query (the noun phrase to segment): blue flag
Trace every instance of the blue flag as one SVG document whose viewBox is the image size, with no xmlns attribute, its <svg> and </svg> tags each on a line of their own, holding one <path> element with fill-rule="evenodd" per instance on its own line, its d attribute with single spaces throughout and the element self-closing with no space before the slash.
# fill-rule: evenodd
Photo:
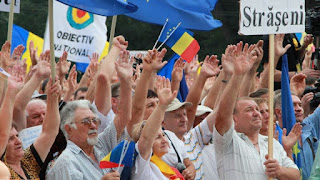
<svg viewBox="0 0 320 180">
<path fill-rule="evenodd" d="M 287 56 L 286 54 L 282 56 L 282 66 L 281 87 L 281 91 L 282 111 L 282 116 L 283 128 L 286 128 L 287 130 L 287 134 L 289 133 L 296 122 L 294 109 L 293 108 L 293 104 L 290 89 L 289 78 L 288 61 Z"/>
<path fill-rule="evenodd" d="M 295 114 L 293 106 L 292 98 L 290 89 L 289 78 L 288 59 L 286 54 L 282 56 L 282 66 L 281 87 L 281 91 L 282 111 L 282 116 L 283 128 L 287 128 L 287 135 L 288 135 L 296 122 Z M 297 141 L 292 150 L 293 156 L 293 160 L 300 170 L 301 170 L 301 156 L 299 146 Z"/>
<path fill-rule="evenodd" d="M 58 0 L 58 1 L 70 6 L 95 14 L 106 16 L 110 16 L 123 14 L 132 12 L 137 11 L 138 7 L 135 5 L 131 3 L 129 3 L 124 0 Z"/>
<path fill-rule="evenodd" d="M 161 76 L 165 76 L 167 78 L 171 80 L 171 76 L 174 65 L 176 60 L 179 59 L 179 55 L 178 54 L 174 54 L 173 56 L 168 62 L 157 74 Z M 178 92 L 177 97 L 181 102 L 184 102 L 188 94 L 188 89 L 187 84 L 185 79 L 185 75 L 183 72 L 183 77 L 180 83 L 180 87 Z"/>
<path fill-rule="evenodd" d="M 222 26 L 222 24 L 219 20 L 215 20 L 210 12 L 214 9 L 217 0 L 137 0 L 127 0 L 135 4 L 140 8 L 136 12 L 125 15 L 141 21 L 162 25 L 168 18 L 173 25 L 181 22 L 181 27 L 188 29 L 200 30 L 204 30 L 208 31 Z"/>
</svg>

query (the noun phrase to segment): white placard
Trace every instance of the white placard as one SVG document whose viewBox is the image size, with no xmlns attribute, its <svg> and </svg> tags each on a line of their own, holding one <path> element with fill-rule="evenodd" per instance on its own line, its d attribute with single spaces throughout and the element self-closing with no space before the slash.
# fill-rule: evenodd
<svg viewBox="0 0 320 180">
<path fill-rule="evenodd" d="M 305 32 L 305 0 L 240 0 L 240 7 L 239 34 L 248 35 L 276 34 L 286 33 L 290 33 Z"/>
<path fill-rule="evenodd" d="M 33 144 L 37 137 L 39 137 L 40 134 L 42 130 L 42 125 L 37 125 L 39 126 L 36 126 L 24 129 L 19 132 L 19 137 L 22 142 L 22 146 L 24 150 L 28 148 L 31 144 Z"/>
<path fill-rule="evenodd" d="M 101 54 L 105 46 L 107 39 L 106 32 L 107 34 L 107 29 L 105 24 L 106 20 L 106 17 L 97 15 L 83 11 L 77 9 L 66 5 L 61 3 L 57 1 L 53 1 L 54 23 L 54 39 L 55 57 L 61 57 L 64 51 L 68 52 L 68 60 L 75 62 L 86 63 L 90 63 L 88 56 L 95 52 Z M 47 24 L 44 39 L 44 50 L 49 50 L 49 23 L 47 20 Z"/>
<path fill-rule="evenodd" d="M 0 0 L 0 11 L 6 12 L 10 12 L 10 6 L 11 0 Z M 20 0 L 16 0 L 15 2 L 14 9 L 14 13 L 20 13 Z"/>
</svg>

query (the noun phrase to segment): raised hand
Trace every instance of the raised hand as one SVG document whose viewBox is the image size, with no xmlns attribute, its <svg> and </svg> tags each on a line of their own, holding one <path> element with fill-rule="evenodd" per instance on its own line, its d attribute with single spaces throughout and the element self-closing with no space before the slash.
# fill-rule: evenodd
<svg viewBox="0 0 320 180">
<path fill-rule="evenodd" d="M 220 69 L 218 65 L 219 61 L 220 60 L 218 60 L 216 55 L 213 55 L 209 57 L 208 55 L 207 55 L 204 61 L 202 66 L 201 71 L 200 73 L 204 75 L 207 78 L 211 78 L 209 77 L 216 76 L 218 73 L 219 75 Z"/>
<path fill-rule="evenodd" d="M 97 62 L 98 64 L 99 58 L 99 54 L 97 53 L 92 53 L 92 57 L 88 56 L 89 57 L 91 64 L 93 62 Z"/>
<path fill-rule="evenodd" d="M 304 38 L 304 40 L 302 46 L 306 48 L 309 46 L 307 45 L 310 45 L 313 41 L 314 39 L 312 35 L 311 34 L 307 34 Z"/>
<path fill-rule="evenodd" d="M 12 55 L 12 59 L 16 61 L 16 60 L 20 60 L 20 59 L 25 48 L 23 45 L 19 45 L 15 48 L 14 49 Z"/>
<path fill-rule="evenodd" d="M 300 73 L 295 75 L 291 78 L 290 83 L 290 87 L 291 91 L 296 93 L 299 97 L 301 97 L 305 89 L 306 85 L 306 84 L 305 80 L 307 76 L 304 74 Z"/>
<path fill-rule="evenodd" d="M 50 51 L 48 50 L 46 51 L 40 55 L 39 61 L 37 65 L 36 66 L 36 70 L 35 74 L 38 78 L 42 79 L 42 80 L 47 78 L 50 77 L 51 72 L 50 63 Z"/>
<path fill-rule="evenodd" d="M 71 69 L 67 80 L 69 89 L 69 91 L 74 92 L 77 88 L 77 76 L 76 65 L 74 65 Z"/>
<path fill-rule="evenodd" d="M 242 49 L 242 47 L 243 43 L 241 42 L 239 43 L 238 43 L 236 48 L 232 53 L 233 57 L 235 57 L 235 60 L 233 61 L 234 69 L 234 75 L 245 75 L 248 70 L 250 70 L 257 58 L 257 55 L 253 54 L 252 54 L 251 59 L 248 60 L 246 56 L 246 55 Z M 250 53 L 255 53 L 256 52 L 252 52 Z"/>
<path fill-rule="evenodd" d="M 186 64 L 185 71 L 186 74 L 191 76 L 194 77 L 197 75 L 198 70 L 202 64 L 203 63 L 198 63 L 198 53 L 193 60 L 188 64 Z"/>
<path fill-rule="evenodd" d="M 38 48 L 34 49 L 34 42 L 32 41 L 30 41 L 29 46 L 29 51 L 32 64 L 32 66 L 35 66 L 39 60 L 38 61 L 39 57 L 37 56 L 37 52 Z"/>
<path fill-rule="evenodd" d="M 121 51 L 119 57 L 118 61 L 115 62 L 115 66 L 118 76 L 120 79 L 121 80 L 131 80 L 133 73 L 132 66 L 132 62 L 129 61 L 129 51 L 123 50 L 125 51 Z"/>
<path fill-rule="evenodd" d="M 159 100 L 159 106 L 163 106 L 165 108 L 169 105 L 176 96 L 177 95 L 177 91 L 171 92 L 171 85 L 170 80 L 164 77 L 157 76 L 157 82 L 156 84 L 157 88 L 157 92 Z"/>
<path fill-rule="evenodd" d="M 296 143 L 301 135 L 302 131 L 302 125 L 301 127 L 300 123 L 296 123 L 293 127 L 288 135 L 287 134 L 286 136 L 287 132 L 286 128 L 283 129 L 282 140 L 282 144 L 285 150 L 291 150 L 292 148 Z"/>
<path fill-rule="evenodd" d="M 232 54 L 232 53 L 236 48 L 236 46 L 234 45 L 228 45 L 225 51 L 225 54 L 222 55 L 222 60 L 221 58 L 222 63 L 222 67 L 225 74 L 228 75 L 232 75 L 234 70 L 233 62 L 234 58 Z"/>
<path fill-rule="evenodd" d="M 112 42 L 113 47 L 116 47 L 121 51 L 127 50 L 126 49 L 128 46 L 128 42 L 127 40 L 126 42 L 124 37 L 120 35 L 121 36 L 118 36 L 113 39 L 113 44 Z"/>
<path fill-rule="evenodd" d="M 155 49 L 151 50 L 148 50 L 148 51 L 147 55 L 143 57 L 143 69 L 144 71 L 155 72 L 163 67 L 167 62 L 162 62 L 162 58 L 160 57 L 164 56 L 163 53 L 165 54 L 166 50 L 163 49 L 160 53 Z"/>
<path fill-rule="evenodd" d="M 183 62 L 183 59 L 179 58 L 175 63 L 172 71 L 172 75 L 171 77 L 172 81 L 179 82 L 182 80 L 183 74 L 183 69 L 185 65 L 185 62 Z"/>
<path fill-rule="evenodd" d="M 283 46 L 283 40 L 285 35 L 283 34 L 277 34 L 275 37 L 275 56 L 279 58 L 280 56 L 284 55 L 291 46 L 290 44 L 289 44 L 284 47 Z"/>
<path fill-rule="evenodd" d="M 311 61 L 312 53 L 312 49 L 308 50 L 305 54 L 305 55 L 302 65 L 302 70 L 306 69 L 311 68 Z"/>
<path fill-rule="evenodd" d="M 58 62 L 56 67 L 58 75 L 60 76 L 64 76 L 67 75 L 70 68 L 71 62 L 69 62 L 67 61 L 67 57 L 68 53 L 65 51 L 64 51 Z"/>
<path fill-rule="evenodd" d="M 23 81 L 23 79 L 15 76 L 13 75 L 9 77 L 8 80 L 8 92 L 13 93 L 14 95 L 18 94 L 18 93 L 22 88 L 24 84 Z"/>
<path fill-rule="evenodd" d="M 313 98 L 314 97 L 314 93 L 310 92 L 306 94 L 302 97 L 301 101 L 302 107 L 304 110 L 304 117 L 306 117 L 310 114 L 311 110 L 310 106 L 310 102 Z"/>
<path fill-rule="evenodd" d="M 0 63 L 1 67 L 6 71 L 8 72 L 9 70 L 9 68 L 11 68 L 15 65 L 17 61 L 11 58 L 10 54 L 11 52 L 11 46 L 9 42 L 7 40 L 3 45 L 1 50 Z"/>
<path fill-rule="evenodd" d="M 46 92 L 47 92 L 48 98 L 54 97 L 57 98 L 61 95 L 62 91 L 62 86 L 60 85 L 60 81 L 58 76 L 56 76 L 55 79 L 56 79 L 55 83 L 52 82 L 52 78 L 50 77 L 48 84 L 47 90 L 48 89 Z"/>
<path fill-rule="evenodd" d="M 263 56 L 263 40 L 260 40 L 256 43 L 258 44 L 255 44 L 253 51 L 256 51 L 257 58 L 254 64 L 253 65 L 252 69 L 255 71 L 256 71 L 260 64 L 262 60 Z M 249 60 L 251 57 L 252 56 L 249 56 Z"/>
</svg>

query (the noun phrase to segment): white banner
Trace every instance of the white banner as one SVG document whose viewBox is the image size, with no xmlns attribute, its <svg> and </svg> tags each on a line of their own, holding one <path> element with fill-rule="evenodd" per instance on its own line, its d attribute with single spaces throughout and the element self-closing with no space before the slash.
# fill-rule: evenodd
<svg viewBox="0 0 320 180">
<path fill-rule="evenodd" d="M 68 59 L 75 62 L 88 63 L 90 62 L 88 56 L 95 52 L 101 54 L 104 48 L 107 39 L 106 38 L 107 29 L 105 24 L 106 20 L 106 17 L 97 15 L 73 8 L 59 2 L 53 0 L 54 16 L 54 38 L 55 56 L 60 57 L 64 51 L 68 52 Z M 50 45 L 49 44 L 49 25 L 47 20 L 47 23 L 44 41 L 44 50 L 48 50 Z"/>
<path fill-rule="evenodd" d="M 11 0 L 0 0 L 0 11 L 9 12 L 10 12 L 10 8 Z M 14 11 L 14 13 L 20 13 L 20 0 L 15 0 Z"/>
<path fill-rule="evenodd" d="M 250 35 L 275 34 L 288 33 L 305 32 L 305 0 L 240 0 L 240 7 L 239 34 Z"/>
<path fill-rule="evenodd" d="M 39 126 L 35 126 L 21 130 L 19 133 L 19 137 L 22 142 L 22 146 L 24 150 L 28 148 L 31 144 L 33 144 L 36 139 L 38 138 L 42 131 L 42 125 L 37 125 Z"/>
</svg>

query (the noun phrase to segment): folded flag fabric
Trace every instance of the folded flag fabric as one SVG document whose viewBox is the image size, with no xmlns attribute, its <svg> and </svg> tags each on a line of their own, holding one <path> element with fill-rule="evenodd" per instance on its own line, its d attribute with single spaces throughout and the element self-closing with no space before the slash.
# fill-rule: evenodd
<svg viewBox="0 0 320 180">
<path fill-rule="evenodd" d="M 219 20 L 215 20 L 212 15 L 211 12 L 214 8 L 216 4 L 217 0 L 170 0 L 127 0 L 133 3 L 139 7 L 137 11 L 132 13 L 126 14 L 125 15 L 138 20 L 146 22 L 151 23 L 162 25 L 168 17 L 172 23 L 178 24 L 180 21 L 182 27 L 188 29 L 200 30 L 204 30 L 208 31 L 216 28 L 222 26 L 222 24 Z"/>
<path fill-rule="evenodd" d="M 156 165 L 163 174 L 164 175 L 170 179 L 175 180 L 184 180 L 184 178 L 178 170 L 170 166 L 160 158 L 158 156 L 154 155 L 153 155 L 150 160 L 150 161 Z"/>
<path fill-rule="evenodd" d="M 124 0 L 57 0 L 67 5 L 95 14 L 106 16 L 110 16 L 123 14 L 132 12 L 137 11 L 138 7 L 135 5 Z"/>
<path fill-rule="evenodd" d="M 33 41 L 34 45 L 34 48 L 37 49 L 37 54 L 38 56 L 42 53 L 44 41 L 43 38 L 40 37 L 32 33 L 17 25 L 13 25 L 12 35 L 12 39 L 11 52 L 13 52 L 13 49 L 19 45 L 22 44 L 25 48 L 21 57 L 21 59 L 27 59 L 26 63 L 27 65 L 27 73 L 29 70 L 31 65 L 32 65 L 30 56 L 29 47 L 30 42 Z"/>
<path fill-rule="evenodd" d="M 163 31 L 159 39 L 160 42 L 164 42 L 165 40 L 165 44 L 171 48 L 174 52 L 181 56 L 181 58 L 185 60 L 189 63 L 191 62 L 196 55 L 200 49 L 200 47 L 198 43 L 192 36 L 190 32 L 189 32 L 185 29 L 179 26 L 175 26 L 168 22 Z"/>
<path fill-rule="evenodd" d="M 111 152 L 100 161 L 100 168 L 114 168 L 118 167 L 121 162 L 121 165 L 119 166 L 127 166 L 132 167 L 134 163 L 134 161 L 133 163 L 134 157 L 135 143 L 132 141 L 123 140 L 123 141 L 116 146 Z"/>
</svg>

